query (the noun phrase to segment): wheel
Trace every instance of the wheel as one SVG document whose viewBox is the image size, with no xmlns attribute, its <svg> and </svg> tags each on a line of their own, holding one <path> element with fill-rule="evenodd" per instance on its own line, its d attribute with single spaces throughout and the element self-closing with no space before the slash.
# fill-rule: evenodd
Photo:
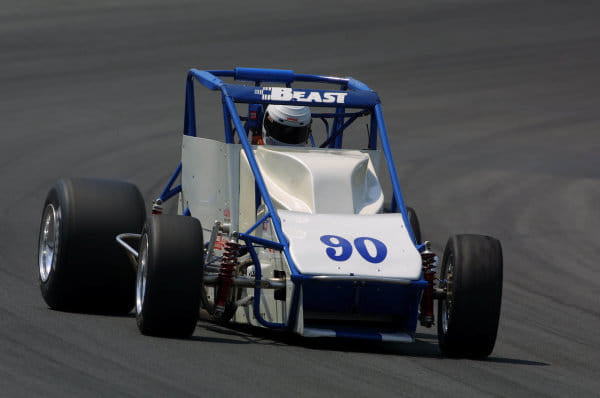
<svg viewBox="0 0 600 398">
<path fill-rule="evenodd" d="M 144 228 L 140 244 L 136 285 L 136 316 L 138 328 L 142 334 L 148 335 L 174 337 L 189 337 L 195 329 L 199 312 L 204 263 L 203 236 L 201 224 L 197 219 L 187 216 L 175 216 L 162 215 L 151 217 Z"/>
<path fill-rule="evenodd" d="M 501 305 L 503 262 L 500 242 L 492 237 L 477 235 L 456 235 L 449 239 L 446 246 L 440 276 L 440 287 L 446 291 L 446 297 L 438 302 L 438 339 L 442 354 L 453 357 L 485 358 L 491 354 L 496 340 Z"/>
<path fill-rule="evenodd" d="M 407 214 L 409 222 L 417 243 L 418 244 L 422 243 L 422 239 L 420 225 L 416 212 L 412 207 L 406 207 L 407 211 Z"/>
<path fill-rule="evenodd" d="M 130 312 L 135 302 L 135 270 L 124 250 L 115 240 L 116 235 L 125 232 L 138 233 L 142 230 L 145 218 L 145 207 L 143 198 L 135 185 L 124 182 L 89 179 L 60 179 L 50 190 L 45 201 L 40 230 L 38 252 L 39 277 L 42 296 L 49 307 L 57 310 L 81 312 L 126 314 Z"/>
</svg>

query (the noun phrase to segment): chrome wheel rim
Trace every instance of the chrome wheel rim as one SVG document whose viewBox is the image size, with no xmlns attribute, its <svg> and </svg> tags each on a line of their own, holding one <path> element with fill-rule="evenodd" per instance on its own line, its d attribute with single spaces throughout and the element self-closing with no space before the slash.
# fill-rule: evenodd
<svg viewBox="0 0 600 398">
<path fill-rule="evenodd" d="M 136 282 L 136 311 L 139 315 L 142 312 L 145 296 L 147 280 L 148 256 L 148 238 L 147 234 L 143 234 L 141 241 L 139 255 L 138 266 Z"/>
<path fill-rule="evenodd" d="M 448 327 L 451 321 L 451 313 L 453 302 L 453 294 L 454 272 L 454 266 L 453 257 L 451 254 L 448 258 L 446 265 L 444 282 L 446 293 L 446 298 L 441 302 L 442 308 L 442 312 L 441 317 L 442 327 L 444 334 L 448 334 Z"/>
<path fill-rule="evenodd" d="M 60 210 L 54 207 L 53 203 L 49 203 L 44 210 L 42 218 L 43 221 L 40 233 L 39 244 L 39 259 L 38 257 L 40 280 L 45 283 L 49 278 L 52 272 L 55 270 L 59 246 Z"/>
</svg>

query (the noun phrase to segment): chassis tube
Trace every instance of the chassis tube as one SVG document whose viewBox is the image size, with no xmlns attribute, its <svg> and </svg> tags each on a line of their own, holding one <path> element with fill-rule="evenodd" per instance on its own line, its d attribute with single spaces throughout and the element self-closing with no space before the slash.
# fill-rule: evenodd
<svg viewBox="0 0 600 398">
<path fill-rule="evenodd" d="M 407 213 L 397 175 L 395 166 L 391 152 L 384 120 L 382 113 L 381 104 L 376 104 L 374 108 L 377 122 L 379 128 L 381 143 L 387 163 L 394 194 L 394 197 L 398 206 L 401 211 L 405 225 L 415 245 L 422 243 L 420 242 L 416 242 L 416 240 L 407 216 Z"/>
</svg>

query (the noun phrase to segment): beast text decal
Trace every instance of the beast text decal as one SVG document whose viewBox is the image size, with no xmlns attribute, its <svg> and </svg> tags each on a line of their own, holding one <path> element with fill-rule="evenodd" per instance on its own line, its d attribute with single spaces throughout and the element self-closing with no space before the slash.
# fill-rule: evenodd
<svg viewBox="0 0 600 398">
<path fill-rule="evenodd" d="M 261 95 L 261 99 L 267 101 L 296 101 L 303 102 L 326 103 L 332 103 L 343 104 L 348 93 L 334 92 L 322 92 L 316 91 L 296 90 L 292 88 L 284 87 L 263 87 L 265 88 L 255 90 L 255 94 Z"/>
</svg>

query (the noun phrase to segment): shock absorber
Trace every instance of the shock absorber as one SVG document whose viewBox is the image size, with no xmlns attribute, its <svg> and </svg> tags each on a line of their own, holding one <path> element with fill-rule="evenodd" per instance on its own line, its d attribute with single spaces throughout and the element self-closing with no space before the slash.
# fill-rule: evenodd
<svg viewBox="0 0 600 398">
<path fill-rule="evenodd" d="M 225 310 L 225 306 L 228 298 L 229 292 L 238 263 L 238 259 L 240 252 L 241 246 L 238 242 L 229 241 L 225 243 L 224 248 L 219 275 L 218 289 L 216 295 L 214 316 L 218 318 L 222 317 Z"/>
<path fill-rule="evenodd" d="M 431 250 L 431 243 L 428 241 L 425 242 L 425 250 L 421 252 L 423 272 L 423 278 L 428 283 L 425 289 L 424 289 L 420 305 L 420 314 L 419 319 L 422 326 L 430 328 L 434 323 L 434 312 L 433 308 L 434 292 L 434 283 L 437 261 L 437 257 Z"/>
</svg>

